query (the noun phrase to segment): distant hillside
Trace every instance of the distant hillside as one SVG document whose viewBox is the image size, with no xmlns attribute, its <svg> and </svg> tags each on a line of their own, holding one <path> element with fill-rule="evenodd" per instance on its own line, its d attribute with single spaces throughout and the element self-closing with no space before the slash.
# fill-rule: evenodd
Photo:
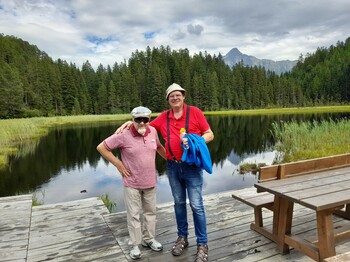
<svg viewBox="0 0 350 262">
<path fill-rule="evenodd" d="M 293 61 L 287 60 L 280 61 L 276 61 L 265 59 L 259 59 L 253 56 L 245 55 L 247 54 L 243 54 L 236 48 L 232 48 L 224 57 L 224 59 L 225 63 L 231 67 L 239 63 L 239 62 L 243 62 L 244 65 L 252 67 L 255 66 L 261 66 L 268 70 L 272 71 L 278 74 L 279 74 L 290 71 L 296 65 L 297 61 L 297 60 Z"/>
</svg>

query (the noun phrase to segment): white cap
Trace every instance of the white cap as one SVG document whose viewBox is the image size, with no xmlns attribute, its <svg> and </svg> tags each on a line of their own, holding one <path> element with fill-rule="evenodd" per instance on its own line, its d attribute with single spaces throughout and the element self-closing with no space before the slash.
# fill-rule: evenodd
<svg viewBox="0 0 350 262">
<path fill-rule="evenodd" d="M 168 101 L 168 97 L 170 94 L 171 93 L 175 91 L 180 91 L 185 95 L 186 90 L 184 89 L 179 85 L 175 83 L 174 83 L 168 87 L 166 91 L 166 98 Z"/>
<path fill-rule="evenodd" d="M 151 110 L 145 107 L 141 106 L 137 107 L 135 107 L 131 112 L 131 116 L 132 114 L 133 118 L 142 117 L 146 117 L 150 118 L 150 116 L 152 112 Z"/>
</svg>

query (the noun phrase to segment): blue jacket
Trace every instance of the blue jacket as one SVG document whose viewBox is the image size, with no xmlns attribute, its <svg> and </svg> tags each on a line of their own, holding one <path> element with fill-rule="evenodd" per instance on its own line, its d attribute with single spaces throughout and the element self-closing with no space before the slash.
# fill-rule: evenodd
<svg viewBox="0 0 350 262">
<path fill-rule="evenodd" d="M 210 174 L 212 174 L 212 162 L 210 154 L 206 143 L 203 137 L 200 136 L 195 134 L 184 134 L 184 138 L 188 138 L 188 148 L 187 148 L 182 144 L 183 149 L 184 149 L 181 160 L 189 164 L 194 164 L 198 167 L 202 168 Z"/>
</svg>

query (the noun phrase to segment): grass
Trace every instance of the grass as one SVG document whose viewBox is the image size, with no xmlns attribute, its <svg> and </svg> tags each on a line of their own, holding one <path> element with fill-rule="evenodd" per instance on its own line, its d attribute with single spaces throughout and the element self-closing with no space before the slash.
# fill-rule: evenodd
<svg viewBox="0 0 350 262">
<path fill-rule="evenodd" d="M 9 155 L 17 153 L 18 145 L 19 144 L 24 141 L 32 141 L 29 146 L 28 150 L 33 148 L 40 137 L 46 135 L 50 127 L 62 125 L 88 123 L 105 122 L 123 120 L 130 120 L 130 114 L 118 114 L 116 115 L 92 115 L 70 116 L 46 117 L 19 119 L 10 119 L 0 120 L 0 168 L 4 167 L 8 164 L 7 161 Z M 268 109 L 246 110 L 217 111 L 213 112 L 205 112 L 206 115 L 266 115 L 289 114 L 301 114 L 324 113 L 350 112 L 350 106 L 327 106 L 323 107 L 313 107 L 291 108 L 276 108 Z M 156 116 L 160 113 L 155 113 L 151 116 Z"/>
<path fill-rule="evenodd" d="M 310 107 L 288 108 L 279 108 L 263 109 L 241 110 L 219 111 L 217 111 L 205 112 L 206 115 L 270 115 L 293 114 L 303 114 L 326 113 L 349 112 L 350 112 L 350 106 L 326 106 L 322 107 Z"/>
<path fill-rule="evenodd" d="M 103 202 L 105 206 L 106 206 L 110 213 L 112 213 L 116 210 L 116 206 L 117 206 L 115 202 L 114 201 L 110 199 L 109 195 L 107 193 L 101 196 L 100 197 L 100 198 Z"/>
<path fill-rule="evenodd" d="M 257 163 L 259 164 L 251 163 L 244 163 L 240 165 L 239 169 L 239 173 L 241 174 L 250 173 L 255 174 L 259 171 L 261 167 L 266 166 L 266 163 Z"/>
<path fill-rule="evenodd" d="M 43 205 L 43 201 L 44 200 L 40 201 L 36 193 L 33 193 L 32 198 L 32 206 L 39 206 Z M 41 192 L 43 198 L 44 198 L 44 194 L 45 196 L 44 192 Z"/>
<path fill-rule="evenodd" d="M 28 118 L 18 119 L 10 119 L 0 120 L 0 134 L 1 142 L 0 146 L 8 144 L 12 144 L 14 142 L 19 142 L 28 139 L 39 137 L 46 134 L 49 128 L 55 126 L 71 124 L 76 124 L 96 122 L 111 121 L 123 120 L 130 119 L 130 114 L 120 114 L 118 115 L 93 115 L 71 116 L 49 117 Z"/>
<path fill-rule="evenodd" d="M 273 129 L 272 131 L 276 142 L 276 148 L 279 153 L 276 163 L 283 163 L 327 156 L 348 153 L 350 152 L 350 119 L 343 119 L 338 121 L 328 120 L 330 121 L 312 122 L 304 122 L 298 123 L 294 121 L 287 123 L 277 123 L 273 124 Z"/>
<path fill-rule="evenodd" d="M 342 119 L 337 121 L 329 120 L 324 120 L 320 122 L 298 122 L 294 121 L 286 123 L 273 123 L 273 129 L 271 130 L 275 139 L 276 143 L 275 147 L 278 152 L 274 164 L 281 163 L 285 163 L 334 155 L 349 153 L 350 151 L 350 119 Z M 257 164 L 243 163 L 240 167 L 240 175 L 249 172 L 254 174 L 259 171 L 260 167 L 264 164 Z"/>
<path fill-rule="evenodd" d="M 50 127 L 62 125 L 77 124 L 114 121 L 131 119 L 129 114 L 120 114 L 118 115 L 94 115 L 72 116 L 48 117 L 29 118 L 21 119 L 12 119 L 0 120 L 0 168 L 1 168 L 7 165 L 7 161 L 8 155 L 17 154 L 18 144 L 24 141 L 31 141 L 29 148 L 30 147 L 34 147 L 39 138 L 47 134 Z"/>
</svg>

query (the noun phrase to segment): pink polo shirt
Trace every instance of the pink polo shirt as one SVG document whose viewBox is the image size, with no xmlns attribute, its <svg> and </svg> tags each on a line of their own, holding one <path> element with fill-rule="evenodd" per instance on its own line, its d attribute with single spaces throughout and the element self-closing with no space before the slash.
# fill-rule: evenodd
<svg viewBox="0 0 350 262">
<path fill-rule="evenodd" d="M 127 129 L 123 132 L 119 134 L 114 134 L 104 140 L 104 144 L 108 150 L 112 151 L 114 149 L 118 148 L 121 153 L 121 159 L 125 167 L 129 169 L 132 175 L 128 177 L 123 177 L 123 185 L 126 186 L 139 189 L 145 189 L 155 187 L 157 182 L 155 160 L 157 149 L 160 145 L 160 143 L 157 132 L 153 127 L 149 126 L 145 135 L 146 136 L 141 136 L 136 130 L 133 124 L 130 129 Z"/>
</svg>

